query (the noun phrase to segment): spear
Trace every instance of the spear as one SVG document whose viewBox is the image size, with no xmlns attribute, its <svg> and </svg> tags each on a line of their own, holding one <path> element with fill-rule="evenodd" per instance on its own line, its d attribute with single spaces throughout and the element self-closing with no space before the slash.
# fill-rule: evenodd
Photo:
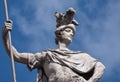
<svg viewBox="0 0 120 82">
<path fill-rule="evenodd" d="M 9 46 L 11 58 L 12 71 L 13 77 L 13 82 L 16 82 L 16 77 L 15 70 L 14 59 L 12 49 L 11 34 L 11 31 L 9 29 L 8 34 Z M 9 21 L 8 12 L 7 6 L 7 2 L 8 1 L 4 0 L 4 6 L 6 18 L 6 21 Z"/>
</svg>

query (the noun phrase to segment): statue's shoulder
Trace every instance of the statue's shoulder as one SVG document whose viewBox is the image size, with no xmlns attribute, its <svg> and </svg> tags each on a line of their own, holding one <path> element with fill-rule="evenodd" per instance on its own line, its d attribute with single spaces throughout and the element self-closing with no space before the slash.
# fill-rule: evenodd
<svg viewBox="0 0 120 82">
<path fill-rule="evenodd" d="M 71 51 L 71 53 L 78 55 L 85 57 L 91 58 L 92 57 L 89 53 L 82 51 Z"/>
<path fill-rule="evenodd" d="M 50 48 L 46 50 L 41 51 L 43 52 L 42 53 L 46 54 L 47 53 L 56 51 L 56 49 L 52 49 Z"/>
<path fill-rule="evenodd" d="M 86 52 L 80 51 L 76 51 L 70 50 L 66 50 L 54 49 L 48 49 L 49 51 L 56 52 L 62 52 L 66 53 L 77 54 L 84 53 Z"/>
<path fill-rule="evenodd" d="M 59 53 L 72 54 L 81 55 L 90 56 L 88 53 L 81 51 L 67 50 L 64 50 L 56 49 L 47 49 L 49 50 L 44 50 L 45 53 L 50 52 L 59 52 L 57 53 L 61 52 Z"/>
<path fill-rule="evenodd" d="M 81 51 L 69 50 L 70 53 L 74 53 L 79 54 L 86 53 L 82 51 Z"/>
</svg>

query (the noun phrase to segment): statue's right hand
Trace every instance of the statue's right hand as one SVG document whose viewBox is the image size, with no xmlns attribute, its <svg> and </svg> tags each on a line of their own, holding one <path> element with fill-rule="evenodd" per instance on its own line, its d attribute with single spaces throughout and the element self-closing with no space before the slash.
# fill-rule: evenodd
<svg viewBox="0 0 120 82">
<path fill-rule="evenodd" d="M 5 30 L 10 31 L 12 30 L 12 23 L 14 23 L 10 20 L 9 20 L 5 22 L 4 27 Z"/>
<path fill-rule="evenodd" d="M 9 20 L 5 22 L 2 30 L 2 36 L 5 37 L 9 30 L 10 32 L 12 29 L 12 22 L 13 21 Z"/>
</svg>

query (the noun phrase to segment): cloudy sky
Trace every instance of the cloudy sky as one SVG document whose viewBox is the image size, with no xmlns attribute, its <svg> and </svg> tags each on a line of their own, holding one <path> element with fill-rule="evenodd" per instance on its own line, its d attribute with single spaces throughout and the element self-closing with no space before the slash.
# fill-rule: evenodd
<svg viewBox="0 0 120 82">
<path fill-rule="evenodd" d="M 101 61 L 106 67 L 105 73 L 102 77 L 99 82 L 120 82 L 120 42 L 120 0 L 16 0 L 8 0 L 9 17 L 13 22 L 13 29 L 11 34 L 12 36 L 12 43 L 16 48 L 19 52 L 29 52 L 33 53 L 48 49 L 49 48 L 55 48 L 57 47 L 54 42 L 55 35 L 54 34 L 56 23 L 55 19 L 54 14 L 56 11 L 61 12 L 65 12 L 68 8 L 73 7 L 76 11 L 75 19 L 80 23 L 78 27 L 76 27 L 77 31 L 72 43 L 69 47 L 71 49 L 77 51 L 83 51 L 88 53 L 92 56 Z M 4 48 L 1 36 L 0 37 L 0 82 L 12 82 L 12 78 L 11 63 L 10 59 L 7 54 Z M 17 82 L 35 82 L 36 78 L 36 74 L 37 70 L 33 70 L 31 73 L 27 68 L 27 66 L 19 63 L 15 63 L 15 66 L 17 78 Z M 3 0 L 0 0 L 0 33 L 1 31 L 5 21 L 5 16 L 4 9 Z"/>
</svg>

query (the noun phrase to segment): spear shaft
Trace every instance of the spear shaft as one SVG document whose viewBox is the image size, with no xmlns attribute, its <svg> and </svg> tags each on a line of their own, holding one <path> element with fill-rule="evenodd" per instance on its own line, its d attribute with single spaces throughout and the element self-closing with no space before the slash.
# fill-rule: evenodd
<svg viewBox="0 0 120 82">
<path fill-rule="evenodd" d="M 9 46 L 11 58 L 12 71 L 13 78 L 13 82 L 16 82 L 16 77 L 15 70 L 14 59 L 12 49 L 11 34 L 11 31 L 9 29 L 8 34 Z M 7 2 L 8 1 L 4 0 L 4 6 L 6 18 L 6 21 L 10 20 L 9 19 L 8 15 Z"/>
</svg>

